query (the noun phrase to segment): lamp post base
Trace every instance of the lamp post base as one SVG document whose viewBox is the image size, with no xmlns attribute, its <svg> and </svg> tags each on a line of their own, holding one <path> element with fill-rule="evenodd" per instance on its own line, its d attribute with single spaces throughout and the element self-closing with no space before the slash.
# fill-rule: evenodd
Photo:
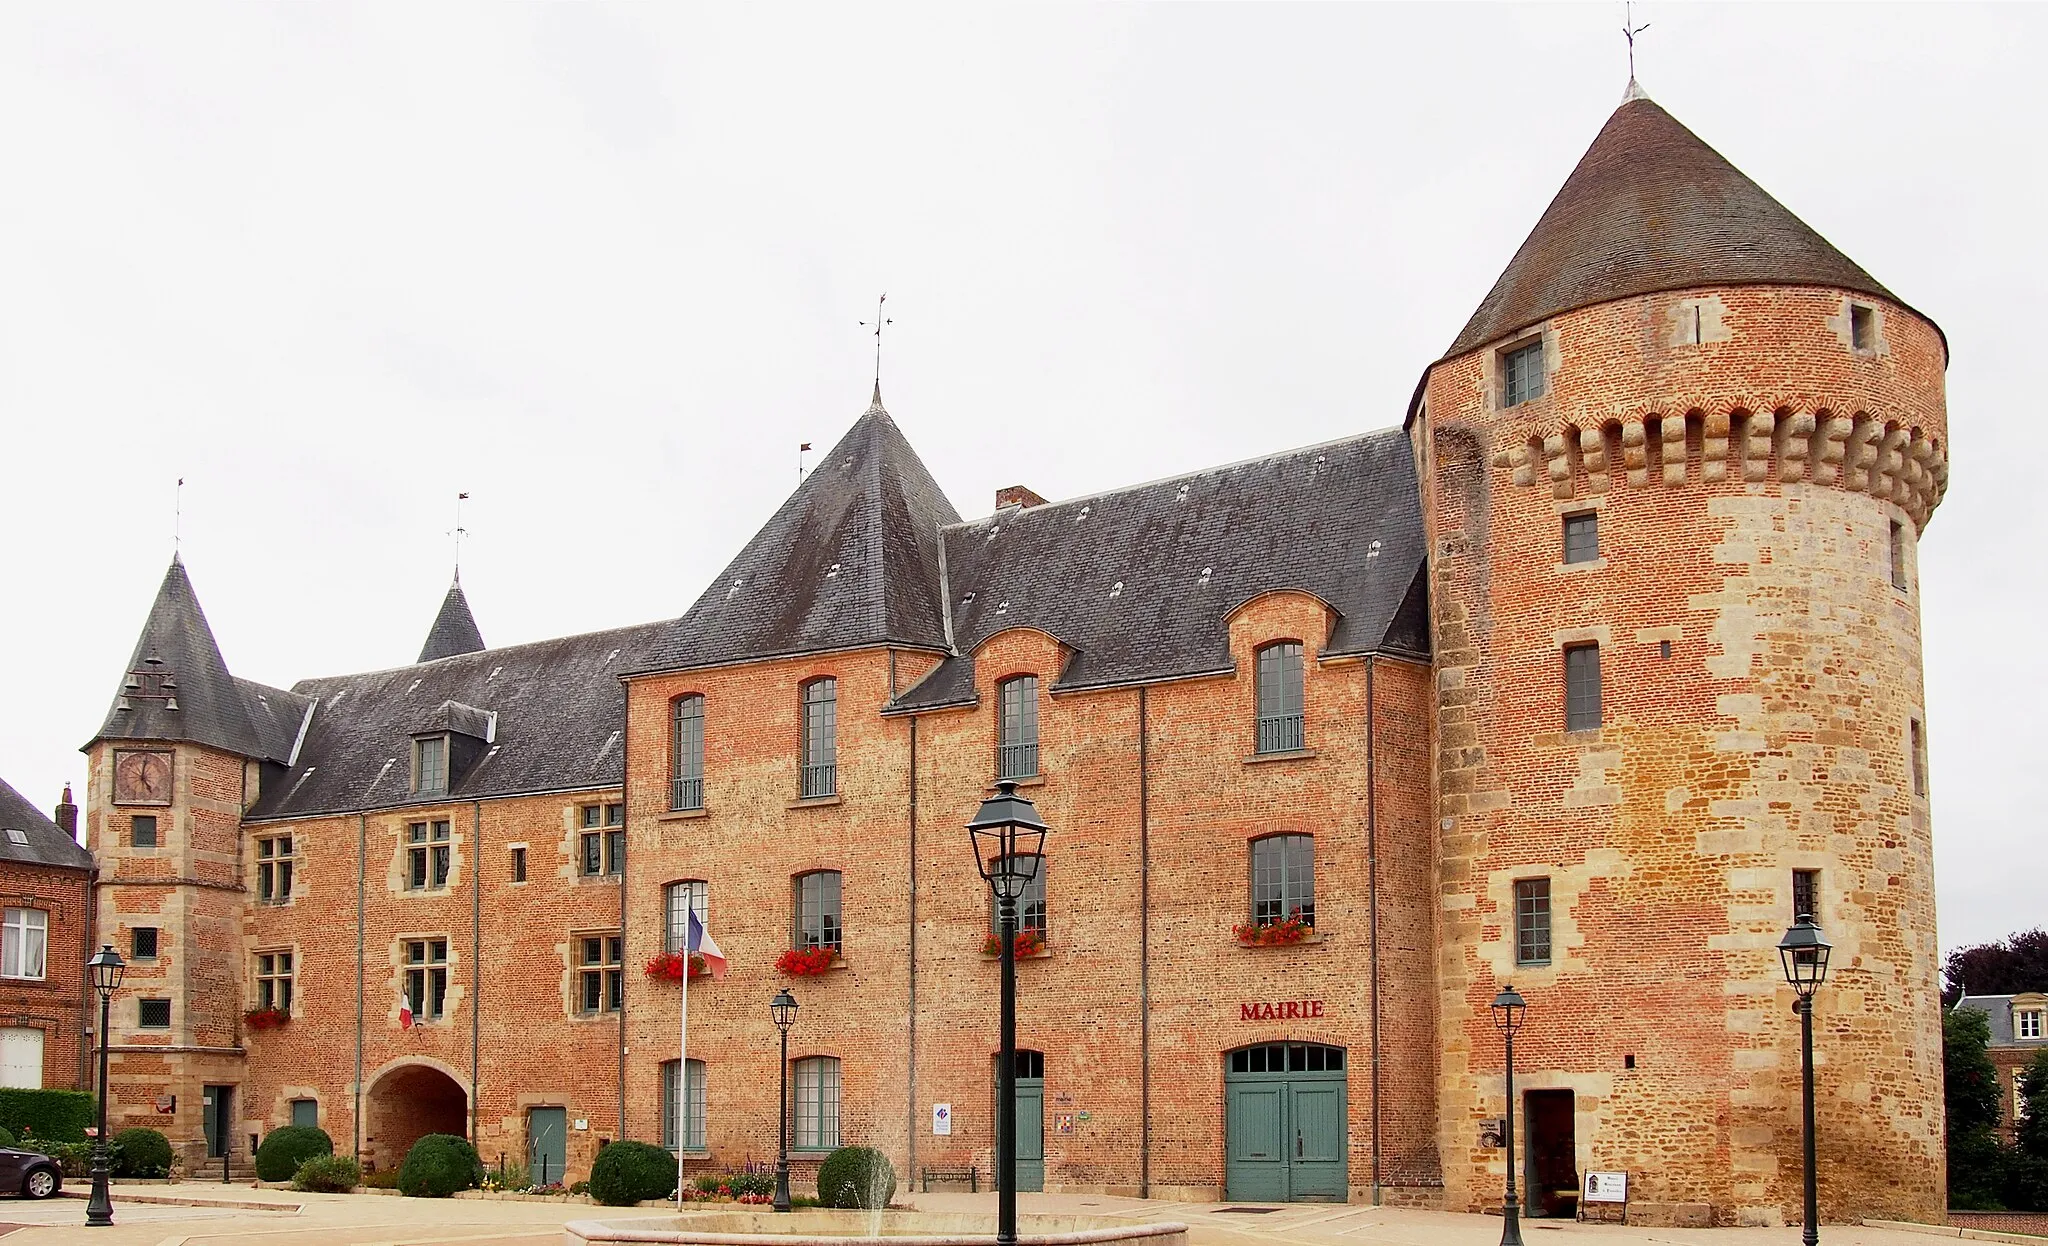
<svg viewBox="0 0 2048 1246">
<path fill-rule="evenodd" d="M 92 1185 L 86 1211 L 86 1226 L 91 1227 L 111 1226 L 114 1222 L 109 1183 L 110 1175 L 105 1144 L 103 1138 L 95 1143 L 94 1161 L 91 1173 Z"/>
</svg>

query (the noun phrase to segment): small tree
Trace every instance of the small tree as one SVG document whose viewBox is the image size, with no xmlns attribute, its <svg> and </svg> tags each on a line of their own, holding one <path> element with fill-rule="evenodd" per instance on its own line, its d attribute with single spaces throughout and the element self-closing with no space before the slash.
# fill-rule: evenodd
<svg viewBox="0 0 2048 1246">
<path fill-rule="evenodd" d="M 1999 1119 L 2001 1095 L 1997 1075 L 1988 1053 L 1989 1027 L 1987 1014 L 1974 1009 L 1952 1009 L 1944 1012 L 1945 1101 L 1947 1120 L 1948 1206 L 1958 1209 L 2001 1209 L 2005 1172 L 2005 1153 L 1995 1133 Z"/>
<path fill-rule="evenodd" d="M 2004 1191 L 2005 1204 L 2016 1210 L 2048 1211 L 2048 1049 L 2038 1053 L 2030 1066 L 2021 1076 L 2020 1089 L 2023 1111 L 2016 1123 L 2017 1146 L 2009 1159 Z"/>
</svg>

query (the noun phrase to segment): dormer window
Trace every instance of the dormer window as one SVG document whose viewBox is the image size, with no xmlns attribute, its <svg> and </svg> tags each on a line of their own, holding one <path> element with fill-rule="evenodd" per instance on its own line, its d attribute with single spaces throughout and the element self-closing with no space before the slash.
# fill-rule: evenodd
<svg viewBox="0 0 2048 1246">
<path fill-rule="evenodd" d="M 2048 1009 L 2036 1007 L 2025 1009 L 2016 1009 L 2013 1015 L 2015 1037 L 2024 1040 L 2042 1040 L 2048 1033 Z"/>
<path fill-rule="evenodd" d="M 445 736 L 415 739 L 413 755 L 414 793 L 444 792 L 448 785 L 448 742 Z"/>
</svg>

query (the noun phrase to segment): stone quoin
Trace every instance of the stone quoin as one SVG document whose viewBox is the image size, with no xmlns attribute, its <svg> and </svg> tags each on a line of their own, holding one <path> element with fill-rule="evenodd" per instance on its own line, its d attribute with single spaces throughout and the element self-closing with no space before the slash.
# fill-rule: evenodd
<svg viewBox="0 0 2048 1246">
<path fill-rule="evenodd" d="M 1818 1006 L 1823 1216 L 1929 1220 L 1943 1212 L 1942 1095 L 1917 545 L 1949 482 L 1942 333 L 1641 93 L 1630 92 L 1463 330 L 1382 430 L 1058 503 L 1013 485 L 987 516 L 962 520 L 876 393 L 848 431 L 679 618 L 493 650 L 454 583 L 414 664 L 272 688 L 233 676 L 175 559 L 88 758 L 87 831 L 102 872 L 96 927 L 119 946 L 147 927 L 158 955 L 131 967 L 112 1030 L 114 1117 L 165 1129 L 194 1164 L 297 1120 L 386 1169 L 424 1132 L 448 1132 L 575 1180 L 612 1138 L 669 1144 L 692 1174 L 772 1159 L 779 1069 L 768 998 L 786 984 L 803 1004 L 788 1038 L 796 1182 L 839 1142 L 879 1146 L 903 1174 L 991 1165 L 997 994 L 989 905 L 962 829 L 998 777 L 1016 780 L 1052 828 L 1019 962 L 1020 1155 L 1026 1187 L 1192 1199 L 1349 1199 L 1479 1210 L 1502 1189 L 1503 1065 L 1486 1004 L 1509 981 L 1530 1001 L 1516 1049 L 1516 1147 L 1530 1215 L 1570 1215 L 1586 1172 L 1627 1174 L 1630 1218 L 1649 1223 L 1782 1224 L 1800 1208 L 1797 1023 L 1772 949 L 1797 908 L 1812 909 L 1836 949 Z M 676 1065 L 682 984 L 646 970 L 698 914 L 731 967 L 689 985 L 689 1065 Z"/>
</svg>

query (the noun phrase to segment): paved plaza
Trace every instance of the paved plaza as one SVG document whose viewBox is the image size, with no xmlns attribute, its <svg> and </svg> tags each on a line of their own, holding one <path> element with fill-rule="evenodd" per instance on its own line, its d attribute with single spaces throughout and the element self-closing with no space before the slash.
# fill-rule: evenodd
<svg viewBox="0 0 2048 1246">
<path fill-rule="evenodd" d="M 88 1232 L 82 1199 L 68 1197 L 42 1202 L 0 1201 L 0 1231 L 9 1246 L 91 1243 L 95 1246 L 425 1246 L 435 1244 L 554 1246 L 567 1220 L 658 1217 L 652 1210 L 595 1207 L 588 1204 L 458 1199 L 428 1200 L 386 1196 L 303 1194 L 280 1190 L 186 1185 L 116 1189 L 116 1225 Z M 1045 1213 L 1096 1215 L 1147 1221 L 1182 1220 L 1197 1246 L 1254 1246 L 1258 1243 L 1321 1243 L 1342 1246 L 1495 1246 L 1501 1231 L 1497 1218 L 1383 1207 L 1314 1204 L 1174 1203 L 1083 1195 L 1022 1195 L 1022 1214 Z M 1538 1220 L 1524 1223 L 1531 1246 L 1577 1239 L 1589 1246 L 1797 1246 L 1798 1229 L 1649 1229 Z M 1822 1237 L 1827 1246 L 1930 1246 L 1923 1234 L 1865 1227 L 1825 1226 Z M 899 1201 L 930 1210 L 995 1212 L 993 1194 L 899 1194 Z M 135 1197 L 185 1202 L 135 1202 Z"/>
</svg>

